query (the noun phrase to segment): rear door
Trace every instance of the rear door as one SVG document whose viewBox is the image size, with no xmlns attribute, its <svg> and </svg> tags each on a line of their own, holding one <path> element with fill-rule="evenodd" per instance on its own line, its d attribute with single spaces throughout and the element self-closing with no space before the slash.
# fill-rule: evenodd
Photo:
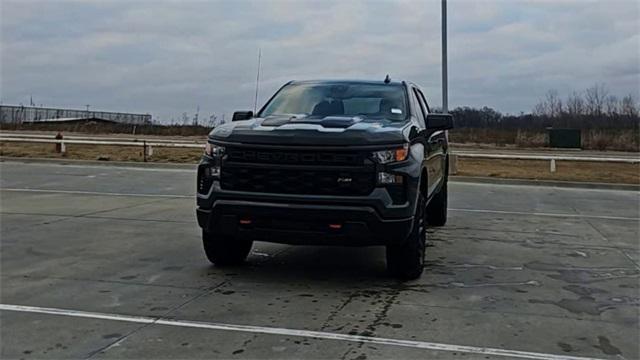
<svg viewBox="0 0 640 360">
<path fill-rule="evenodd" d="M 432 132 L 428 130 L 426 131 L 427 145 L 426 143 L 427 160 L 429 192 L 430 197 L 442 181 L 444 176 L 444 161 L 445 151 L 444 147 L 445 143 L 446 135 L 444 131 L 438 131 Z M 429 111 L 429 107 L 423 94 L 420 89 L 414 87 L 413 90 L 422 111 L 424 119 L 428 122 L 427 115 Z"/>
</svg>

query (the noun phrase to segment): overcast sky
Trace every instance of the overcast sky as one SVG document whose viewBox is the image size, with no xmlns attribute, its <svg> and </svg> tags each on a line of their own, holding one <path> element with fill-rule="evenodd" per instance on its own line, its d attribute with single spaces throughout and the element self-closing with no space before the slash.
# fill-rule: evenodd
<svg viewBox="0 0 640 360">
<path fill-rule="evenodd" d="M 1 100 L 3 104 L 29 104 L 31 94 L 35 103 L 47 106 L 81 108 L 90 103 L 92 109 L 148 113 L 161 120 L 177 119 L 186 111 L 191 117 L 199 105 L 201 117 L 253 108 L 258 48 L 262 49 L 262 77 L 259 100 L 262 104 L 280 85 L 292 79 L 341 78 L 383 79 L 388 72 L 393 79 L 407 79 L 422 85 L 432 106 L 441 105 L 440 0 L 247 1 L 123 1 L 0 0 L 1 22 L 0 70 Z M 548 89 L 555 89 L 563 96 L 574 90 L 581 90 L 597 82 L 605 83 L 611 93 L 620 96 L 632 94 L 637 101 L 640 97 L 640 9 L 637 0 L 598 0 L 478 1 L 449 0 L 450 106 L 487 106 L 509 113 L 529 112 Z"/>
</svg>

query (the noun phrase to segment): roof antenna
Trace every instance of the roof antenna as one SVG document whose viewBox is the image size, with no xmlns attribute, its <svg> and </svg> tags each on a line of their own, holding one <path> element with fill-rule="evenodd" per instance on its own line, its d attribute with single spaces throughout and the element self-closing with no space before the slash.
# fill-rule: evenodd
<svg viewBox="0 0 640 360">
<path fill-rule="evenodd" d="M 384 80 L 385 85 L 386 84 L 389 84 L 391 80 L 390 76 L 388 75 L 390 74 L 387 74 Z"/>
</svg>

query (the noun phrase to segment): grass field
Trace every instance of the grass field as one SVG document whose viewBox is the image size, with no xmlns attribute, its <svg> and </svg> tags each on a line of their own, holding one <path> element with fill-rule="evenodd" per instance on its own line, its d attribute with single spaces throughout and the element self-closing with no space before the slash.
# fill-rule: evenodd
<svg viewBox="0 0 640 360">
<path fill-rule="evenodd" d="M 557 162 L 557 170 L 554 174 L 549 171 L 549 161 L 480 159 L 459 158 L 457 175 L 523 179 L 574 181 L 640 184 L 640 164 L 630 164 L 594 162 L 577 162 L 563 161 Z M 48 158 L 61 158 L 90 160 L 121 161 L 144 161 L 142 147 L 131 147 L 96 145 L 84 145 L 68 144 L 66 155 L 56 153 L 54 144 L 19 143 L 13 142 L 0 142 L 0 156 L 13 157 Z M 201 149 L 185 148 L 164 148 L 154 147 L 153 155 L 147 158 L 147 162 L 190 163 L 196 163 L 200 158 L 202 153 Z"/>
<path fill-rule="evenodd" d="M 556 173 L 551 173 L 549 167 L 549 161 L 526 160 L 478 159 L 460 158 L 458 162 L 458 175 L 521 179 L 546 180 L 615 183 L 640 184 L 640 164 L 597 162 L 557 161 Z"/>
<path fill-rule="evenodd" d="M 6 142 L 0 142 L 0 156 L 17 157 L 50 158 L 62 158 L 88 160 L 99 160 L 99 158 L 109 161 L 144 161 L 143 147 L 96 145 L 66 144 L 66 155 L 63 155 L 55 152 L 55 144 L 49 144 Z M 191 148 L 167 148 L 153 147 L 153 156 L 147 157 L 147 161 L 152 162 L 189 163 L 196 163 L 200 158 L 203 150 Z"/>
</svg>

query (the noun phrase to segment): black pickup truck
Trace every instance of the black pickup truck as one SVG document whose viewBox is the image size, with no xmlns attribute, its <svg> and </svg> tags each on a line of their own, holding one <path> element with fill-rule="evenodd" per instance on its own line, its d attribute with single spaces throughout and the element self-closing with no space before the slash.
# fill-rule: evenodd
<svg viewBox="0 0 640 360">
<path fill-rule="evenodd" d="M 204 250 L 209 260 L 218 266 L 242 263 L 247 256 L 254 240 L 301 245 L 386 246 L 387 268 L 392 275 L 405 279 L 417 278 L 423 272 L 426 236 L 425 225 L 443 226 L 447 219 L 448 130 L 454 126 L 451 115 L 431 113 L 422 91 L 412 82 L 382 81 L 292 81 L 286 84 L 255 114 L 250 111 L 233 113 L 233 122 L 216 127 L 210 134 L 197 176 L 197 220 L 203 231 Z"/>
</svg>

